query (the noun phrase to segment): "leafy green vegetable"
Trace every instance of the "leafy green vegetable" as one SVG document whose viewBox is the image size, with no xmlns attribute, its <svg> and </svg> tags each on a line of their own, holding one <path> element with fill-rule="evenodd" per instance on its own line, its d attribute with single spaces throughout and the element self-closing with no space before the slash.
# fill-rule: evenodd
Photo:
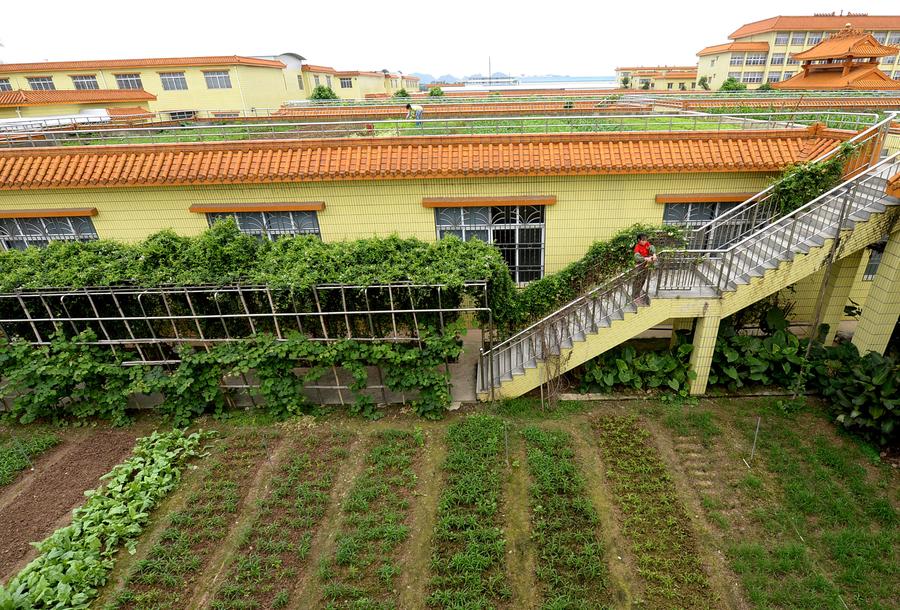
<svg viewBox="0 0 900 610">
<path fill-rule="evenodd" d="M 13 481 L 18 472 L 28 467 L 30 459 L 57 445 L 61 441 L 57 435 L 49 432 L 45 432 L 16 436 L 0 437 L 0 486 L 5 485 Z"/>
</svg>

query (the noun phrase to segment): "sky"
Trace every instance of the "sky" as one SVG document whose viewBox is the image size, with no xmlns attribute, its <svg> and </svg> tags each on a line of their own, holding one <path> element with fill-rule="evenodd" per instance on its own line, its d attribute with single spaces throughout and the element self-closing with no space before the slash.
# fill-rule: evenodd
<svg viewBox="0 0 900 610">
<path fill-rule="evenodd" d="M 33 61 L 217 55 L 270 55 L 286 52 L 300 53 L 311 63 L 343 69 L 381 70 L 463 76 L 487 71 L 489 55 L 493 70 L 515 75 L 552 74 L 579 76 L 612 75 L 616 65 L 690 65 L 696 62 L 695 53 L 703 47 L 728 41 L 727 36 L 743 24 L 782 14 L 800 15 L 844 10 L 879 15 L 900 13 L 900 1 L 878 0 L 841 6 L 803 0 L 756 0 L 752 2 L 644 0 L 638 1 L 495 2 L 470 0 L 398 2 L 312 0 L 288 2 L 239 3 L 228 0 L 183 0 L 177 4 L 96 0 L 86 3 L 57 0 L 21 1 L 3 0 L 0 17 L 0 61 L 7 63 Z"/>
</svg>

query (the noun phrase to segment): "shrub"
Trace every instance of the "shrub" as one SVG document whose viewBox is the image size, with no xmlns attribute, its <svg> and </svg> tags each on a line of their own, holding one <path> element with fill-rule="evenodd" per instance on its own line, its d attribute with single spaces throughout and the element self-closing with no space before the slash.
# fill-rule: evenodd
<svg viewBox="0 0 900 610">
<path fill-rule="evenodd" d="M 733 77 L 727 77 L 723 83 L 720 87 L 719 91 L 745 91 L 747 88 L 746 84 L 739 81 Z"/>
<path fill-rule="evenodd" d="M 760 85 L 756 90 L 759 91 L 770 91 L 774 90 L 774 87 L 769 82 L 765 82 Z"/>
<path fill-rule="evenodd" d="M 320 100 L 325 100 L 338 99 L 337 95 L 330 87 L 322 85 L 317 85 L 314 89 L 309 99 Z"/>
<path fill-rule="evenodd" d="M 668 388 L 683 396 L 687 396 L 689 391 L 689 383 L 696 375 L 690 368 L 689 360 L 693 347 L 690 343 L 684 343 L 669 351 L 650 351 L 638 353 L 633 346 L 627 345 L 607 352 L 585 364 L 581 378 L 581 382 L 584 389 L 597 387 L 602 391 L 609 392 L 617 388 L 642 389 Z"/>
<path fill-rule="evenodd" d="M 429 88 L 429 93 L 427 94 L 431 97 L 440 97 L 444 96 L 444 93 L 441 87 L 437 86 L 436 86 Z"/>
<path fill-rule="evenodd" d="M 409 98 L 410 96 L 408 92 L 405 88 L 402 88 L 398 90 L 393 94 L 394 99 L 395 98 Z"/>
</svg>

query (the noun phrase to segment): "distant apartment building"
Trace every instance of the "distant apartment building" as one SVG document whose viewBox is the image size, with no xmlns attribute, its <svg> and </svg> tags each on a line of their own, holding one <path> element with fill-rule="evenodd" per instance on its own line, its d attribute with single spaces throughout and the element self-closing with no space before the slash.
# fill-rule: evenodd
<svg viewBox="0 0 900 610">
<path fill-rule="evenodd" d="M 289 101 L 307 99 L 318 84 L 330 87 L 339 98 L 362 98 L 371 93 L 391 95 L 401 88 L 417 90 L 418 78 L 386 72 L 338 71 L 333 68 L 305 64 L 303 56 L 293 53 L 265 57 L 221 56 L 48 62 L 0 64 L 0 119 L 76 115 L 91 111 L 106 111 L 110 116 L 159 112 L 164 119 L 177 120 L 196 118 L 228 118 L 242 115 L 265 114 Z"/>
<path fill-rule="evenodd" d="M 636 89 L 665 90 L 686 90 L 697 89 L 697 73 L 696 66 L 635 66 L 633 67 L 619 67 L 615 69 L 617 83 L 625 88 Z M 623 86 L 626 78 L 629 86 Z"/>
<path fill-rule="evenodd" d="M 718 89 L 727 78 L 732 77 L 754 89 L 765 83 L 778 83 L 789 79 L 801 72 L 801 60 L 793 56 L 817 45 L 830 35 L 848 26 L 871 34 L 881 45 L 900 46 L 900 16 L 872 16 L 864 14 L 830 14 L 805 16 L 778 16 L 743 25 L 729 36 L 730 42 L 706 47 L 698 52 L 698 78 L 707 76 L 711 89 Z M 900 64 L 898 60 L 898 53 L 880 58 L 879 68 L 893 79 L 900 79 Z"/>
</svg>

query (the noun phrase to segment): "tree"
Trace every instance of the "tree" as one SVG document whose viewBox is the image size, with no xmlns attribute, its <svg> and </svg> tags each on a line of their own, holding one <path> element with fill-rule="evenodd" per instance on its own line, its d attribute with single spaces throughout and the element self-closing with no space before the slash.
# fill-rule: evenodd
<svg viewBox="0 0 900 610">
<path fill-rule="evenodd" d="M 629 76 L 623 76 L 621 80 L 621 83 L 622 87 L 627 89 L 630 88 L 631 84 L 631 80 Z"/>
<path fill-rule="evenodd" d="M 728 77 L 723 83 L 720 88 L 720 91 L 743 91 L 747 89 L 746 84 L 739 82 L 736 78 L 732 77 Z"/>
<path fill-rule="evenodd" d="M 434 86 L 429 89 L 429 96 L 432 97 L 441 97 L 445 94 L 444 93 L 441 87 L 438 86 Z"/>
<path fill-rule="evenodd" d="M 644 90 L 649 90 L 650 88 L 650 81 L 648 80 L 646 81 L 644 81 L 641 85 L 641 89 Z"/>
<path fill-rule="evenodd" d="M 334 91 L 328 86 L 319 85 L 315 87 L 309 99 L 321 100 L 334 99 L 338 99 L 338 97 Z"/>
<path fill-rule="evenodd" d="M 765 82 L 757 88 L 757 91 L 771 91 L 774 89 L 770 83 L 769 82 Z"/>
<path fill-rule="evenodd" d="M 397 90 L 393 95 L 394 98 L 410 98 L 409 94 L 405 88 L 400 88 L 402 89 Z"/>
<path fill-rule="evenodd" d="M 709 79 L 707 76 L 701 76 L 698 81 L 698 85 L 704 90 L 708 91 L 710 90 Z"/>
</svg>

